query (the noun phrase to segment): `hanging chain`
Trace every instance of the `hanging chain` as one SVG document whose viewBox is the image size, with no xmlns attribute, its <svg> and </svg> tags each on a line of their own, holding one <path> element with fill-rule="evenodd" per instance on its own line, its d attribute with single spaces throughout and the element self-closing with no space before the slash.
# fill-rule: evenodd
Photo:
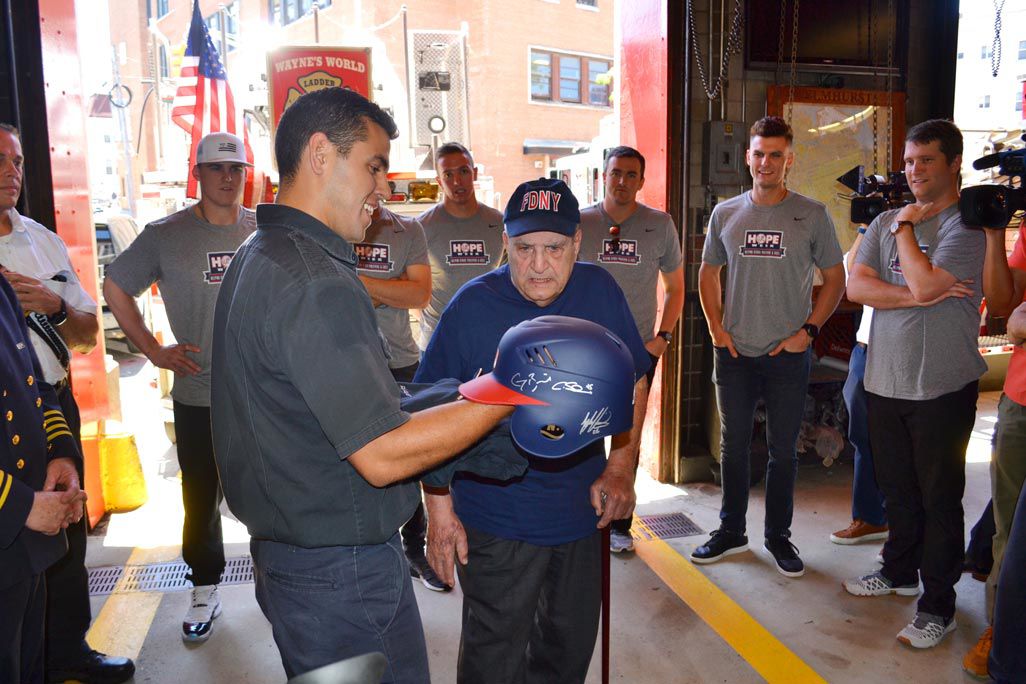
<svg viewBox="0 0 1026 684">
<path fill-rule="evenodd" d="M 787 13 L 787 0 L 782 0 L 779 7 L 780 17 L 779 25 L 778 48 L 774 80 L 775 84 L 780 84 L 780 70 L 783 63 L 785 29 Z"/>
<path fill-rule="evenodd" d="M 895 28 L 898 20 L 895 9 L 893 0 L 888 0 L 888 10 L 889 24 L 887 50 L 887 100 L 886 104 L 887 118 L 885 158 L 888 171 L 893 162 L 892 158 L 893 140 L 893 85 Z"/>
<path fill-rule="evenodd" d="M 796 68 L 798 43 L 799 17 L 799 0 L 794 0 L 793 8 L 792 27 L 792 38 L 788 103 L 787 123 L 790 125 L 792 120 L 793 110 L 794 91 L 796 78 Z"/>
<path fill-rule="evenodd" d="M 872 109 L 873 170 L 875 174 L 880 174 L 878 131 L 879 107 L 874 105 Z M 872 10 L 872 5 L 869 9 L 871 14 L 867 24 L 868 56 L 868 60 L 870 64 L 874 64 L 875 46 L 875 41 L 874 24 L 876 17 Z M 875 89 L 879 90 L 879 70 L 874 68 L 874 85 Z"/>
<path fill-rule="evenodd" d="M 1002 24 L 1001 14 L 1006 0 L 992 0 L 995 10 L 994 35 L 991 54 L 991 66 L 992 76 L 996 78 L 999 70 L 1001 60 L 1002 52 L 1001 32 Z"/>
<path fill-rule="evenodd" d="M 714 84 L 710 87 L 709 78 L 703 58 L 697 40 L 693 8 L 694 0 L 688 0 L 687 4 L 690 34 L 691 41 L 694 47 L 694 52 L 696 63 L 703 88 L 709 100 L 715 100 L 720 96 L 724 82 L 727 76 L 731 56 L 741 52 L 742 42 L 741 38 L 743 13 L 741 0 L 735 0 L 734 12 L 730 29 L 721 59 L 720 71 Z M 712 55 L 710 54 L 710 69 L 712 66 Z"/>
</svg>

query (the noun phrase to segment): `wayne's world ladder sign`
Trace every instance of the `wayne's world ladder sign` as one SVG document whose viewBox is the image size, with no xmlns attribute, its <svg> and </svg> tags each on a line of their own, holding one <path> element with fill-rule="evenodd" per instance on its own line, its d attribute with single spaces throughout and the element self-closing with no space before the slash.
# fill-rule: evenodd
<svg viewBox="0 0 1026 684">
<path fill-rule="evenodd" d="M 267 54 L 268 98 L 271 115 L 272 140 L 283 112 L 303 94 L 329 87 L 342 87 L 353 90 L 371 99 L 371 48 L 355 48 L 320 46 L 289 46 L 272 51 Z"/>
</svg>

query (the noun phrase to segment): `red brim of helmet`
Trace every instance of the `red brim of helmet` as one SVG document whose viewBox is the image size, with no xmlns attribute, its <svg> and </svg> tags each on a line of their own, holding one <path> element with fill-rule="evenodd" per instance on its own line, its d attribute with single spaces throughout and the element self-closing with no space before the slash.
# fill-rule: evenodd
<svg viewBox="0 0 1026 684">
<path fill-rule="evenodd" d="M 461 384 L 458 389 L 460 393 L 465 399 L 478 403 L 494 405 L 529 405 L 548 406 L 548 402 L 519 392 L 503 385 L 497 381 L 491 372 Z"/>
</svg>

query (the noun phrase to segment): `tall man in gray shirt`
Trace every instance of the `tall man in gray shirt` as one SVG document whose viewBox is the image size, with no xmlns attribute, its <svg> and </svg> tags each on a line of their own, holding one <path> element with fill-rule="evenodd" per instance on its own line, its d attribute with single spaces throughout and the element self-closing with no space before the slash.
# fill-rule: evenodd
<svg viewBox="0 0 1026 684">
<path fill-rule="evenodd" d="M 105 300 L 128 338 L 157 366 L 176 373 L 172 391 L 178 460 L 182 475 L 182 494 L 185 513 L 182 544 L 183 559 L 189 566 L 193 587 L 190 606 L 181 626 L 184 641 L 203 642 L 210 636 L 213 621 L 221 612 L 217 586 L 225 565 L 219 506 L 222 498 L 214 457 L 210 426 L 210 376 L 211 336 L 216 296 L 228 265 L 239 246 L 255 229 L 255 214 L 240 205 L 248 165 L 242 139 L 227 133 L 213 133 L 200 140 L 193 174 L 199 181 L 201 197 L 198 204 L 147 225 L 143 232 L 107 269 L 103 288 Z M 147 328 L 133 298 L 157 282 L 177 344 L 162 345 Z"/>
<path fill-rule="evenodd" d="M 930 120 L 913 127 L 907 134 L 904 151 L 905 173 L 916 202 L 880 215 L 868 228 L 847 287 L 849 299 L 874 307 L 864 384 L 868 395 L 870 437 L 878 483 L 884 494 L 890 529 L 881 570 L 844 582 L 847 591 L 858 596 L 917 595 L 921 577 L 924 588 L 914 620 L 897 635 L 898 640 L 917 649 L 935 646 L 955 627 L 955 585 L 961 574 L 964 543 L 962 499 L 965 481 L 965 454 L 974 421 L 979 377 L 987 368 L 978 351 L 979 310 L 985 250 L 984 234 L 963 224 L 958 207 L 959 175 L 963 147 L 961 131 L 950 121 Z"/>
<path fill-rule="evenodd" d="M 633 317 L 652 361 L 648 376 L 650 388 L 658 361 L 668 347 L 684 304 L 684 283 L 681 246 L 672 218 L 666 213 L 637 201 L 637 195 L 644 185 L 645 159 L 637 149 L 619 145 L 608 152 L 604 168 L 605 195 L 602 201 L 581 211 L 581 245 L 578 260 L 597 263 L 612 275 L 626 296 Z M 633 550 L 631 519 L 614 521 L 611 525 L 610 550 L 619 553 Z M 662 311 L 657 324 L 657 283 L 663 286 Z"/>
<path fill-rule="evenodd" d="M 437 177 L 443 192 L 442 203 L 423 213 L 419 219 L 426 235 L 431 270 L 432 290 L 428 306 L 421 311 L 419 344 L 422 351 L 426 349 L 441 314 L 452 297 L 466 282 L 497 267 L 502 255 L 503 218 L 501 212 L 478 202 L 474 189 L 477 172 L 470 152 L 462 144 L 451 142 L 438 147 L 435 162 Z"/>
<path fill-rule="evenodd" d="M 714 347 L 714 377 L 721 423 L 721 461 L 722 499 L 720 528 L 690 556 L 695 563 L 710 563 L 748 549 L 745 518 L 748 504 L 750 447 L 756 404 L 761 397 L 766 406 L 769 461 L 766 476 L 765 544 L 781 574 L 792 578 L 804 575 L 804 565 L 790 537 L 797 461 L 796 444 L 805 404 L 811 355 L 810 345 L 839 302 L 845 286 L 842 255 L 832 223 L 823 204 L 786 189 L 786 174 L 794 159 L 791 127 L 780 117 L 765 117 L 752 125 L 750 145 L 746 157 L 753 180 L 752 190 L 717 205 L 712 213 L 699 274 L 700 297 Z M 810 302 L 815 266 L 821 269 L 824 282 L 814 305 Z M 725 303 L 719 278 L 724 265 L 728 266 Z"/>
<path fill-rule="evenodd" d="M 416 219 L 400 216 L 383 207 L 379 207 L 362 241 L 354 245 L 359 276 L 371 297 L 380 330 L 389 346 L 388 366 L 391 373 L 398 382 L 411 382 L 419 365 L 419 350 L 413 336 L 410 320 L 410 309 L 423 309 L 428 303 L 431 293 L 431 274 L 423 228 Z M 404 548 L 412 576 L 417 578 L 431 591 L 449 592 L 450 587 L 440 580 L 426 560 L 425 551 L 427 521 L 422 503 L 401 530 Z"/>
<path fill-rule="evenodd" d="M 430 682 L 427 655 L 421 622 L 397 530 L 410 516 L 420 498 L 419 486 L 409 478 L 470 447 L 512 411 L 509 407 L 454 402 L 411 414 L 401 410 L 399 390 L 389 370 L 370 294 L 357 275 L 354 244 L 360 242 L 381 199 L 386 197 L 390 142 L 399 133 L 392 119 L 379 107 L 351 90 L 328 88 L 303 95 L 285 110 L 275 134 L 275 155 L 282 182 L 275 203 L 257 207 L 257 232 L 239 249 L 218 296 L 213 334 L 212 417 L 216 456 L 228 504 L 250 531 L 257 601 L 271 626 L 288 678 L 342 659 L 376 650 L 389 659 L 384 682 Z"/>
</svg>

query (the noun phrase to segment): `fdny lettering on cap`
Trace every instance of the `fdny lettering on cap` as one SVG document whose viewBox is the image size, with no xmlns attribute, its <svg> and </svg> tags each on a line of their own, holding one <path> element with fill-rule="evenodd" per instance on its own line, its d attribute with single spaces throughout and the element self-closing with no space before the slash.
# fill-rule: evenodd
<svg viewBox="0 0 1026 684">
<path fill-rule="evenodd" d="M 598 253 L 597 260 L 601 263 L 612 263 L 636 265 L 640 262 L 640 256 L 638 253 L 636 240 L 616 239 L 604 239 L 602 245 L 602 251 Z"/>
<path fill-rule="evenodd" d="M 225 273 L 235 253 L 230 251 L 228 252 L 207 252 L 208 270 L 204 272 L 204 279 L 209 284 L 217 284 L 221 283 Z"/>
<path fill-rule="evenodd" d="M 378 243 L 358 243 L 353 247 L 358 259 L 357 268 L 361 270 L 380 272 L 390 272 L 393 268 L 394 262 L 390 260 L 390 245 Z"/>
<path fill-rule="evenodd" d="M 560 193 L 550 190 L 530 190 L 524 194 L 520 209 L 521 214 L 526 211 L 539 210 L 558 212 L 558 205 L 562 197 Z"/>
<path fill-rule="evenodd" d="M 446 258 L 447 265 L 452 266 L 481 265 L 488 265 L 490 262 L 490 256 L 487 252 L 485 242 L 481 240 L 449 240 L 449 246 L 450 250 Z"/>
<path fill-rule="evenodd" d="M 746 230 L 744 242 L 739 248 L 739 255 L 744 257 L 785 258 L 787 248 L 783 246 L 783 231 L 759 230 Z"/>
</svg>

